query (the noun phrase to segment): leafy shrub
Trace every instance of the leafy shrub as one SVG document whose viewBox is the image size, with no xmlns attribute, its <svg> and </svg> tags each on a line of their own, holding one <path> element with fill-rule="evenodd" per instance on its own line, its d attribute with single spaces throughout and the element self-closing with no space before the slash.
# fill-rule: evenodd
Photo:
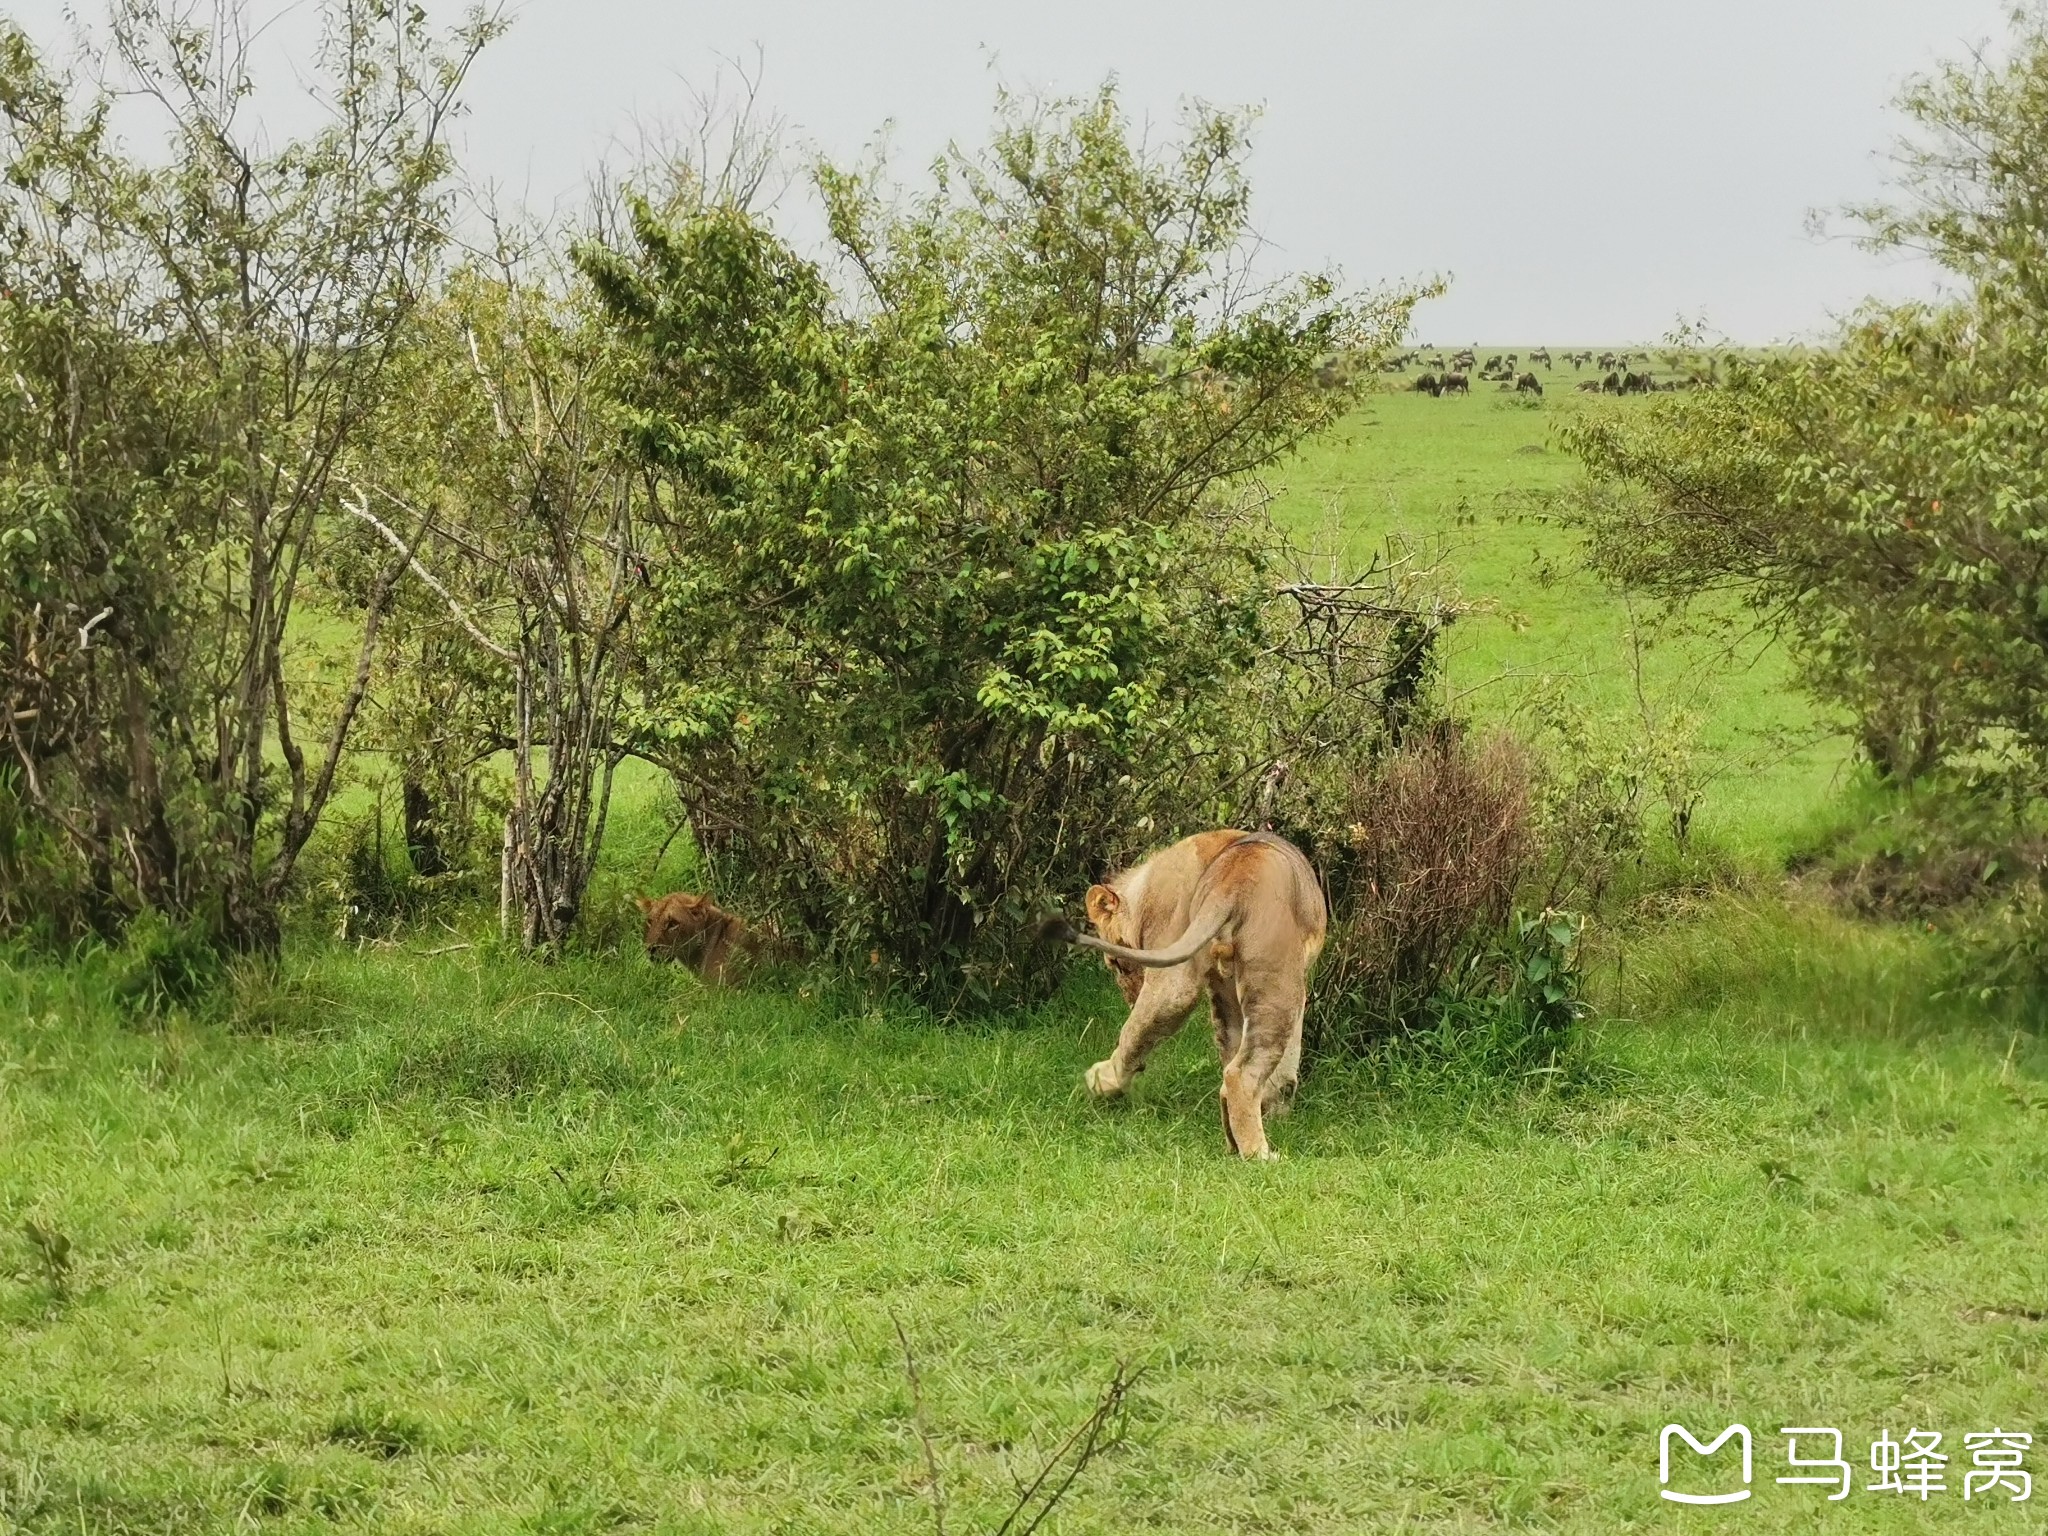
<svg viewBox="0 0 2048 1536">
<path fill-rule="evenodd" d="M 445 802 L 437 821 L 446 831 L 436 838 L 437 873 L 423 875 L 415 866 L 410 828 L 393 817 L 381 793 L 363 813 L 332 819 L 328 834 L 308 858 L 306 890 L 293 909 L 296 916 L 319 923 L 324 930 L 345 941 L 393 936 L 496 888 L 495 859 L 486 859 L 488 825 L 475 803 Z M 468 829 L 456 828 L 448 812 L 457 809 L 468 809 L 474 818 Z"/>
<path fill-rule="evenodd" d="M 1505 735 L 1475 743 L 1454 729 L 1442 726 L 1379 759 L 1359 763 L 1331 808 L 1342 831 L 1315 839 L 1332 909 L 1330 936 L 1317 976 L 1311 1012 L 1319 1051 L 1358 1049 L 1376 1038 L 1419 1024 L 1468 964 L 1472 940 L 1504 924 L 1537 853 L 1531 825 L 1530 768 L 1526 752 Z"/>
<path fill-rule="evenodd" d="M 2028 881 L 2016 885 L 1997 903 L 1988 904 L 1956 925 L 1942 993 L 1964 995 L 1982 1004 L 2000 1004 L 2037 1029 L 2048 1010 L 2048 891 L 2038 865 Z"/>
<path fill-rule="evenodd" d="M 0 762 L 0 930 L 54 946 L 80 937 L 98 926 L 88 888 L 56 829 L 21 794 L 22 771 L 17 763 Z"/>
<path fill-rule="evenodd" d="M 1429 1002 L 1427 1025 L 1419 1032 L 1437 1053 L 1478 1077 L 1500 1078 L 1553 1069 L 1573 1040 L 1576 1027 L 1587 1008 L 1579 958 L 1582 920 L 1553 909 L 1534 914 L 1516 912 L 1471 948 L 1445 987 Z"/>
<path fill-rule="evenodd" d="M 935 192 L 899 213 L 860 175 L 821 172 L 835 252 L 863 290 L 842 304 L 823 275 L 753 219 L 715 207 L 664 217 L 639 204 L 630 249 L 586 249 L 583 266 L 636 358 L 623 395 L 636 447 L 664 488 L 653 522 L 640 750 L 669 766 L 719 889 L 852 957 L 880 956 L 898 980 L 939 1001 L 1029 996 L 1050 986 L 1065 957 L 1029 941 L 1033 918 L 1175 823 L 1213 814 L 1218 705 L 1263 653 L 1277 537 L 1237 488 L 1347 408 L 1353 388 L 1319 381 L 1322 360 L 1336 352 L 1376 353 L 1403 329 L 1414 292 L 1352 300 L 1318 276 L 1237 297 L 1232 272 L 1249 233 L 1243 121 L 1203 109 L 1177 147 L 1147 150 L 1110 93 L 1033 112 L 1008 99 L 990 152 L 947 162 Z"/>
<path fill-rule="evenodd" d="M 2038 889 L 2048 869 L 2048 835 L 2034 801 L 2015 785 L 1985 782 L 1952 783 L 1949 775 L 1938 775 L 1909 792 L 1889 796 L 1867 820 L 1817 859 L 1832 893 L 1854 912 L 1867 917 L 1921 918 Z"/>
<path fill-rule="evenodd" d="M 320 4 L 321 122 L 299 137 L 272 143 L 240 107 L 257 87 L 234 20 L 223 11 L 212 28 L 174 6 L 117 6 L 119 46 L 74 75 L 49 69 L 13 20 L 0 20 L 0 330 L 11 386 L 0 393 L 0 718 L 19 796 L 55 831 L 57 892 L 85 890 L 88 920 L 105 934 L 139 911 L 170 913 L 236 951 L 274 948 L 281 902 L 333 792 L 363 698 L 365 670 L 405 561 L 388 550 L 360 605 L 318 601 L 330 526 L 350 497 L 339 466 L 367 435 L 399 327 L 427 287 L 444 239 L 454 180 L 443 136 L 470 61 L 501 25 L 481 14 L 437 41 L 421 8 Z M 309 600 L 356 661 L 353 685 L 302 658 Z M 132 151 L 119 135 L 123 126 L 158 127 L 163 144 Z"/>
<path fill-rule="evenodd" d="M 1489 1096 L 1531 1087 L 1544 1091 L 1585 1086 L 1603 1074 L 1581 1048 L 1580 1022 L 1588 1012 L 1580 950 L 1583 920 L 1552 909 L 1534 913 L 1517 908 L 1500 924 L 1471 933 L 1450 975 L 1398 1032 L 1363 1039 L 1350 1051 L 1380 1084 L 1397 1091 L 1425 1095 L 1434 1103 L 1461 1096 Z"/>
</svg>

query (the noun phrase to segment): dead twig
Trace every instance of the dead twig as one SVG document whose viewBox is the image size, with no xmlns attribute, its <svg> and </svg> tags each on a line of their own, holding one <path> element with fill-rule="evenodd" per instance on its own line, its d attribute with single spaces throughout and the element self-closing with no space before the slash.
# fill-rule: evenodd
<svg viewBox="0 0 2048 1536">
<path fill-rule="evenodd" d="M 1122 1425 L 1127 1397 L 1143 1373 L 1129 1371 L 1126 1362 L 1120 1362 L 1091 1414 L 1069 1434 L 1043 1465 L 1034 1479 L 1022 1489 L 1015 1505 L 996 1530 L 993 1536 L 1031 1536 L 1052 1512 L 1094 1458 L 1122 1439 Z M 1051 1480 L 1064 1469 L 1056 1484 Z"/>
<path fill-rule="evenodd" d="M 891 1321 L 902 1349 L 907 1377 L 911 1386 L 913 1418 L 913 1424 L 922 1446 L 927 1472 L 927 1489 L 932 1507 L 936 1536 L 946 1536 L 946 1506 L 943 1485 L 934 1444 L 927 1425 L 920 1378 L 908 1337 L 900 1321 L 891 1313 Z"/>
</svg>

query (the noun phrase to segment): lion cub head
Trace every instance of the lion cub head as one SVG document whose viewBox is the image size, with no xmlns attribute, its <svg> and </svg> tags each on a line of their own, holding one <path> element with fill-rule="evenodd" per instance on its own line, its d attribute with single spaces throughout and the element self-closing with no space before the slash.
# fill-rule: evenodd
<svg viewBox="0 0 2048 1536">
<path fill-rule="evenodd" d="M 732 953 L 746 941 L 750 934 L 742 919 L 718 907 L 709 897 L 686 892 L 677 892 L 658 898 L 635 897 L 645 917 L 644 943 L 650 959 L 672 961 L 689 965 L 708 980 L 721 981 Z"/>
<path fill-rule="evenodd" d="M 1099 937 L 1108 942 L 1129 947 L 1137 947 L 1135 934 L 1128 932 L 1127 909 L 1121 894 L 1113 887 L 1105 884 L 1091 885 L 1086 895 L 1085 908 L 1089 921 Z M 1128 1004 L 1134 1004 L 1143 985 L 1146 970 L 1135 963 L 1104 955 L 1103 963 L 1112 973 Z"/>
</svg>

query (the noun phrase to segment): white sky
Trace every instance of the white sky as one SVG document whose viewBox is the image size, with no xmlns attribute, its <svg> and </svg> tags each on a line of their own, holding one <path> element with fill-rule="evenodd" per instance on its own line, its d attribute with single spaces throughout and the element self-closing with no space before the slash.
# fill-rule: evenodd
<svg viewBox="0 0 2048 1536">
<path fill-rule="evenodd" d="M 1265 107 L 1253 167 L 1257 221 L 1278 267 L 1337 265 L 1355 282 L 1444 272 L 1452 291 L 1418 313 L 1418 331 L 1432 341 L 1617 342 L 1656 339 L 1683 313 L 1746 343 L 1810 334 L 1863 295 L 1929 292 L 1929 269 L 1806 233 L 1807 212 L 1875 194 L 1900 120 L 1888 105 L 1906 76 L 2003 36 L 2007 0 L 1348 0 L 982 3 L 970 0 L 523 0 L 515 27 L 479 64 L 461 137 L 471 172 L 538 206 L 575 204 L 584 175 L 644 119 L 673 118 L 734 59 L 763 64 L 762 101 L 788 119 L 800 142 L 841 160 L 856 157 L 886 124 L 896 174 L 913 180 L 948 139 L 977 144 L 986 133 L 995 86 L 1085 93 L 1114 71 L 1133 115 L 1165 128 L 1188 98 Z M 7 0 L 7 11 L 42 40 L 66 36 L 62 0 Z"/>
</svg>

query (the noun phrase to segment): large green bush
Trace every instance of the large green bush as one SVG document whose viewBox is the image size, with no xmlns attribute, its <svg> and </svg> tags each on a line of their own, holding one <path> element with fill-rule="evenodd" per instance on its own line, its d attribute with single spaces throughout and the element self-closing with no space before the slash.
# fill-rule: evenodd
<svg viewBox="0 0 2048 1536">
<path fill-rule="evenodd" d="M 1321 275 L 1246 291 L 1245 123 L 1202 110 L 1170 150 L 1141 149 L 1110 93 L 1037 111 L 1007 101 L 990 151 L 948 160 L 924 198 L 892 206 L 868 177 L 826 168 L 818 175 L 846 293 L 754 219 L 715 205 L 666 217 L 640 206 L 626 247 L 585 249 L 583 266 L 641 364 L 624 397 L 636 446 L 662 489 L 654 509 L 641 748 L 673 769 L 688 816 L 724 887 L 943 1000 L 1029 992 L 1049 981 L 1059 958 L 1028 944 L 1029 918 L 1076 891 L 1111 858 L 1216 810 L 1217 765 L 1232 756 L 1217 707 L 1270 650 L 1276 539 L 1246 481 L 1348 407 L 1353 395 L 1316 377 L 1331 353 L 1379 349 L 1401 333 L 1414 292 L 1352 299 Z"/>
</svg>

